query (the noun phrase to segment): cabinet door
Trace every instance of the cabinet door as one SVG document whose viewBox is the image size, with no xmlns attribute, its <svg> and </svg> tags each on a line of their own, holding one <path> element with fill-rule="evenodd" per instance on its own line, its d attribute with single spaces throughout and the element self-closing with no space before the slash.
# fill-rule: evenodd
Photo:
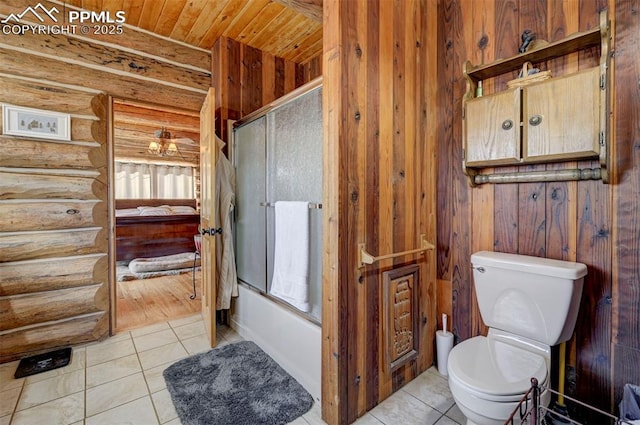
<svg viewBox="0 0 640 425">
<path fill-rule="evenodd" d="M 550 160 L 579 159 L 599 156 L 599 108 L 600 90 L 599 86 L 600 74 L 599 68 L 595 67 L 581 72 L 548 80 L 524 88 L 523 103 L 523 157 L 526 162 L 538 162 Z"/>
<path fill-rule="evenodd" d="M 465 106 L 466 166 L 485 166 L 515 164 L 520 163 L 520 103 L 521 89 L 517 88 L 502 92 L 473 99 L 466 101 Z"/>
</svg>

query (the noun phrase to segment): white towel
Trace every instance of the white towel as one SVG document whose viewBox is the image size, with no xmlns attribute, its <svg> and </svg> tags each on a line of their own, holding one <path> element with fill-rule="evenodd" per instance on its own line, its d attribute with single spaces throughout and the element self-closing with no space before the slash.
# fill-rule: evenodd
<svg viewBox="0 0 640 425">
<path fill-rule="evenodd" d="M 308 283 L 309 265 L 309 202 L 290 202 L 280 201 L 275 203 L 275 244 L 273 277 L 270 291 L 272 295 L 280 298 L 304 312 L 308 312 L 310 308 L 308 298 L 309 287 Z"/>
</svg>

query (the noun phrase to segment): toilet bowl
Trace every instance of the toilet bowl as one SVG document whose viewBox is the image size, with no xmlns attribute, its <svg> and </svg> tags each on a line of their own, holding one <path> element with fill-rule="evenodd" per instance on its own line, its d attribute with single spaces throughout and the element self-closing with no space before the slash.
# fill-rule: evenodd
<svg viewBox="0 0 640 425">
<path fill-rule="evenodd" d="M 548 380 L 549 350 L 533 341 L 522 344 L 516 337 L 492 328 L 487 337 L 482 336 L 474 337 L 459 344 L 452 350 L 448 359 L 449 386 L 456 403 L 468 420 L 468 424 L 503 424 L 515 409 L 525 394 L 531 388 L 531 378 L 535 377 L 540 385 L 546 386 Z M 542 394 L 541 402 L 549 402 L 550 395 L 546 391 Z M 514 423 L 520 423 L 518 416 Z"/>
<path fill-rule="evenodd" d="M 539 384 L 546 387 L 549 382 L 550 358 L 551 346 L 567 340 L 572 334 L 578 309 L 586 268 L 583 264 L 518 255 L 483 251 L 472 255 L 473 275 L 481 315 L 489 330 L 487 336 L 479 336 L 463 341 L 452 349 L 448 358 L 447 367 L 450 390 L 458 406 L 467 419 L 467 425 L 496 425 L 505 423 L 531 386 L 531 378 L 536 378 Z M 540 404 L 548 405 L 551 395 L 544 390 L 540 397 Z M 513 423 L 520 423 L 518 414 Z"/>
</svg>

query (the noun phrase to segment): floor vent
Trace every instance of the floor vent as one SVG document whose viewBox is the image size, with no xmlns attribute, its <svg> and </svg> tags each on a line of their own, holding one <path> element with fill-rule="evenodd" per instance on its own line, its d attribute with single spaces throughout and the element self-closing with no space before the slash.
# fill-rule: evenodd
<svg viewBox="0 0 640 425">
<path fill-rule="evenodd" d="M 15 378 L 17 379 L 55 369 L 68 365 L 71 360 L 72 348 L 69 347 L 65 348 L 25 358 L 21 359 L 14 375 Z"/>
</svg>

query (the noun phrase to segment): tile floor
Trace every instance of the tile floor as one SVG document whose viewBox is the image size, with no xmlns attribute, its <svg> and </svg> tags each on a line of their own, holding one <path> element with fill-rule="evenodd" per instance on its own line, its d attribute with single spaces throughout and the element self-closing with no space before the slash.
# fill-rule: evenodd
<svg viewBox="0 0 640 425">
<path fill-rule="evenodd" d="M 121 424 L 144 425 L 160 424 L 179 425 L 180 421 L 174 409 L 162 375 L 163 370 L 177 360 L 208 349 L 204 325 L 199 315 L 162 323 L 118 334 L 102 342 L 74 348 L 71 364 L 63 368 L 16 380 L 12 377 L 19 362 L 0 364 L 0 425 L 38 425 L 43 424 L 86 425 Z M 463 424 L 466 420 L 454 403 L 446 380 L 432 367 L 370 411 L 355 423 L 359 425 L 414 425 L 444 425 Z M 310 411 L 292 423 L 296 425 L 323 424 L 317 402 Z M 220 345 L 243 339 L 229 327 L 218 328 L 218 341 Z"/>
</svg>

